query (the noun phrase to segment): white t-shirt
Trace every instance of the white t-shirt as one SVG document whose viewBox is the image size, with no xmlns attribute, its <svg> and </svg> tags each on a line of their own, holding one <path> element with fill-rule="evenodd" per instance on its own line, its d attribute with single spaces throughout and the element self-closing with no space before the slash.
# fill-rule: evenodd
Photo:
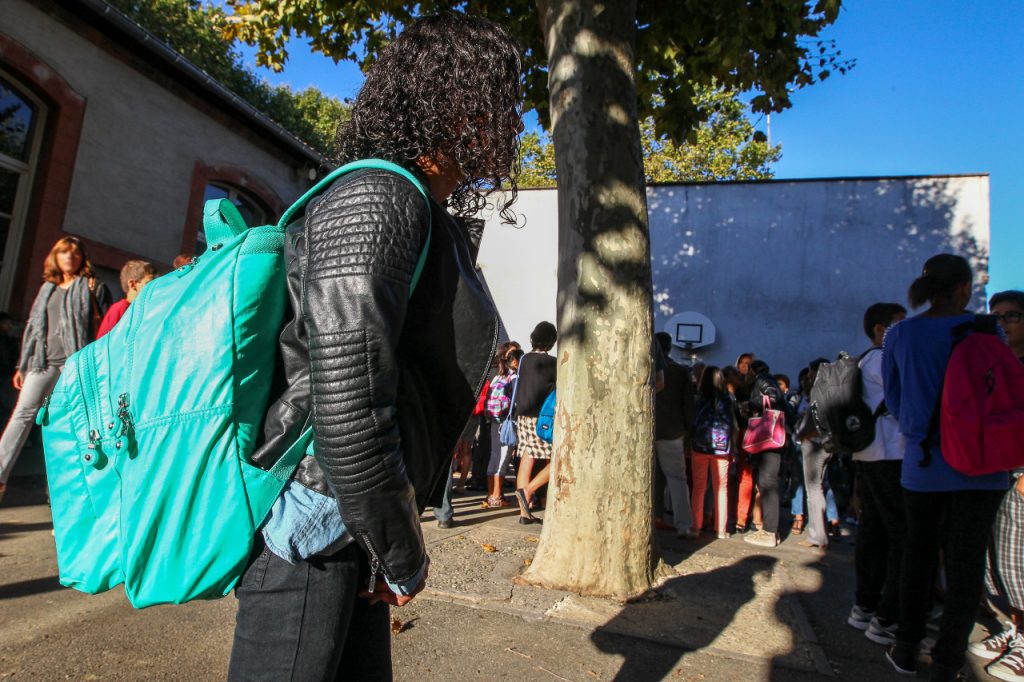
<svg viewBox="0 0 1024 682">
<path fill-rule="evenodd" d="M 905 441 L 899 430 L 898 421 L 894 416 L 887 414 L 878 419 L 876 423 L 876 435 L 872 445 L 852 456 L 855 461 L 863 461 L 902 460 L 905 452 Z M 863 398 L 873 411 L 884 401 L 884 387 L 881 369 L 882 353 L 878 348 L 868 352 L 861 360 L 859 364 L 862 374 Z"/>
</svg>

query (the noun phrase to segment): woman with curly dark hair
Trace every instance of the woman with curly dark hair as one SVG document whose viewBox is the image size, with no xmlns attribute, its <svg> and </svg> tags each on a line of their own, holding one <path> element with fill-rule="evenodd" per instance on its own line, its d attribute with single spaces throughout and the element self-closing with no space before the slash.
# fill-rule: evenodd
<svg viewBox="0 0 1024 682">
<path fill-rule="evenodd" d="M 391 679 L 389 605 L 405 605 L 424 587 L 428 563 L 418 517 L 427 503 L 436 503 L 447 479 L 451 453 L 471 414 L 490 369 L 498 335 L 497 313 L 474 267 L 472 237 L 460 220 L 481 209 L 489 193 L 500 188 L 514 199 L 514 171 L 520 122 L 521 50 L 505 31 L 490 21 L 458 13 L 417 20 L 383 50 L 353 105 L 351 120 L 339 129 L 339 163 L 374 157 L 400 165 L 429 190 L 427 200 L 410 180 L 387 169 L 358 170 L 342 176 L 311 203 L 291 227 L 286 253 L 294 318 L 282 332 L 281 353 L 288 386 L 268 411 L 264 443 L 252 457 L 258 466 L 270 468 L 309 419 L 314 431 L 313 453 L 302 462 L 261 529 L 263 549 L 254 557 L 236 589 L 239 603 L 229 675 L 231 680 Z"/>
</svg>

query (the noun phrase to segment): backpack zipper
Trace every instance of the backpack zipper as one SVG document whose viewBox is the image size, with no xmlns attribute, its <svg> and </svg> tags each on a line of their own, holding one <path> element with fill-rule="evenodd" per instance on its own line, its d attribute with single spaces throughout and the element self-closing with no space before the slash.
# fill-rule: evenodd
<svg viewBox="0 0 1024 682">
<path fill-rule="evenodd" d="M 145 287 L 142 292 L 129 308 L 131 315 L 129 322 L 129 330 L 126 339 L 126 349 L 127 353 L 126 368 L 126 385 L 130 391 L 133 384 L 134 357 L 135 353 L 134 351 L 138 325 L 135 324 L 135 316 L 139 317 L 141 322 L 148 299 L 152 294 L 155 289 L 154 287 Z"/>
<path fill-rule="evenodd" d="M 115 443 L 115 448 L 119 450 L 122 446 L 122 442 L 121 438 L 124 438 L 130 450 L 135 448 L 130 447 L 134 444 L 134 427 L 129 409 L 130 401 L 129 393 L 122 393 L 118 399 L 118 406 L 117 417 L 120 422 L 120 429 L 117 435 L 118 439 Z"/>
<path fill-rule="evenodd" d="M 96 411 L 97 407 L 93 400 L 90 382 L 87 375 L 91 370 L 91 350 L 84 350 L 80 359 L 78 375 L 79 386 L 84 398 L 82 402 L 86 417 L 87 425 L 89 429 L 88 436 L 88 450 L 95 451 L 96 455 L 88 452 L 83 455 L 83 459 L 86 463 L 96 466 L 102 453 L 100 429 L 94 428 L 94 417 L 99 415 L 102 422 L 102 416 Z M 91 349 L 91 346 L 86 346 L 86 349 Z"/>
</svg>

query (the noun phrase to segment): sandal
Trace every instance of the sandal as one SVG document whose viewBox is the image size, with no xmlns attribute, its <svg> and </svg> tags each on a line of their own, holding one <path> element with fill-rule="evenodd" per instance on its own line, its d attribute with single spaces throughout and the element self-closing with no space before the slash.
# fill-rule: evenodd
<svg viewBox="0 0 1024 682">
<path fill-rule="evenodd" d="M 489 496 L 481 505 L 484 508 L 499 508 L 511 506 L 511 503 L 503 497 L 494 498 Z"/>
<path fill-rule="evenodd" d="M 522 488 L 518 488 L 515 493 L 520 510 L 521 517 L 528 519 L 532 522 L 535 518 L 531 512 L 529 506 L 529 502 L 525 490 Z"/>
<path fill-rule="evenodd" d="M 798 515 L 794 517 L 791 529 L 791 533 L 795 535 L 799 535 L 803 533 L 805 525 L 805 520 L 803 515 Z"/>
</svg>

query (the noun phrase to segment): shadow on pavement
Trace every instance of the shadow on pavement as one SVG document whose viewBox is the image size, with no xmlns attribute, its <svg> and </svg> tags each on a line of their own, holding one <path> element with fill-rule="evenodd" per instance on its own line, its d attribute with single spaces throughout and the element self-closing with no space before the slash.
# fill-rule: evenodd
<svg viewBox="0 0 1024 682">
<path fill-rule="evenodd" d="M 646 618 L 648 602 L 628 603 L 617 616 L 595 630 L 590 639 L 602 652 L 623 657 L 623 665 L 614 679 L 623 681 L 662 679 L 670 673 L 685 653 L 702 649 L 711 645 L 732 622 L 732 618 L 715 622 L 708 618 L 681 610 L 677 622 L 664 621 L 664 625 L 687 631 L 687 646 L 678 648 L 674 646 L 657 647 L 659 653 L 653 654 L 649 648 L 639 651 L 632 638 L 620 636 L 633 629 L 638 619 Z M 660 596 L 654 599 L 669 599 L 666 593 L 685 603 L 688 595 L 723 594 L 723 586 L 727 586 L 726 597 L 730 603 L 741 606 L 755 598 L 755 578 L 762 574 L 770 574 L 779 560 L 774 557 L 748 556 L 733 564 L 706 572 L 676 577 L 669 580 L 658 590 Z M 692 616 L 696 620 L 689 623 L 683 621 Z"/>
<path fill-rule="evenodd" d="M 36 531 L 50 530 L 53 524 L 46 522 L 40 522 L 38 523 L 5 523 L 0 526 L 0 537 L 7 535 L 21 534 Z"/>
<path fill-rule="evenodd" d="M 65 589 L 59 582 L 57 576 L 49 576 L 47 577 L 0 585 L 0 600 L 17 598 L 61 590 Z"/>
</svg>

